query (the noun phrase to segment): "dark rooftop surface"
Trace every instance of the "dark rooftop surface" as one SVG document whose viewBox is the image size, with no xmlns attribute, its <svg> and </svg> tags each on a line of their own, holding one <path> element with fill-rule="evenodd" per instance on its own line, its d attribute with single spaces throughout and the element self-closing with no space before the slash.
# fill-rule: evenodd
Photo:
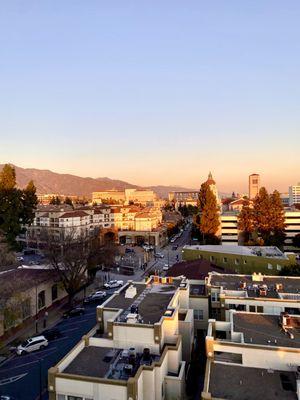
<svg viewBox="0 0 300 400">
<path fill-rule="evenodd" d="M 279 324 L 280 320 L 279 316 L 268 315 L 252 313 L 244 313 L 234 313 L 233 316 L 234 332 L 243 332 L 245 343 L 250 343 L 263 345 L 278 346 L 300 348 L 300 330 L 296 328 L 290 329 L 288 330 L 294 335 L 294 339 L 291 339 L 289 335 L 284 333 L 284 332 Z"/>
<path fill-rule="evenodd" d="M 216 363 L 212 363 L 210 376 L 209 391 L 213 397 L 231 400 L 257 400 L 261 399 L 266 400 L 297 400 L 296 389 L 296 382 L 295 373 L 283 371 L 272 371 L 263 369 L 229 365 Z"/>
<path fill-rule="evenodd" d="M 127 380 L 131 377 L 135 375 L 140 365 L 150 365 L 154 362 L 160 360 L 160 355 L 156 355 L 148 353 L 146 356 L 142 353 L 135 353 L 133 360 L 131 357 L 128 350 L 89 346 L 83 349 L 63 372 L 64 373 L 100 378 L 123 380 Z"/>
<path fill-rule="evenodd" d="M 281 293 L 287 293 L 300 294 L 300 277 L 287 277 L 277 276 L 279 277 L 262 276 L 262 281 L 254 280 L 251 275 L 242 275 L 216 274 L 212 274 L 211 277 L 211 282 L 210 280 L 212 286 L 222 286 L 224 290 L 243 290 L 247 291 L 249 297 L 261 297 L 258 288 L 265 285 L 267 289 L 266 297 L 273 298 L 279 298 Z M 276 285 L 281 283 L 282 287 L 276 291 Z M 245 289 L 243 289 L 243 285 L 245 285 Z"/>
<path fill-rule="evenodd" d="M 208 273 L 214 271 L 220 273 L 233 273 L 233 271 L 225 270 L 224 268 L 216 266 L 216 265 L 206 260 L 202 260 L 198 259 L 199 260 L 186 261 L 180 262 L 175 264 L 167 271 L 166 276 L 171 276 L 175 277 L 184 275 L 188 279 L 200 280 L 204 280 L 208 275 Z"/>
<path fill-rule="evenodd" d="M 143 284 L 134 284 L 137 290 L 137 295 L 133 298 L 125 298 L 126 288 L 119 294 L 117 295 L 104 305 L 104 308 L 118 308 L 124 310 L 119 318 L 119 322 L 126 322 L 126 317 L 131 311 L 131 306 L 138 306 L 138 313 L 141 319 L 140 323 L 151 324 L 158 322 L 166 310 L 174 294 L 180 283 L 179 280 L 171 284 L 158 284 L 152 283 L 147 285 Z"/>
<path fill-rule="evenodd" d="M 105 348 L 90 346 L 84 348 L 75 358 L 63 372 L 64 373 L 86 376 L 96 377 L 100 378 L 104 377 L 109 370 L 112 361 L 111 357 L 107 357 L 107 362 L 105 356 L 111 352 L 113 353 L 115 349 L 109 348 Z"/>
</svg>

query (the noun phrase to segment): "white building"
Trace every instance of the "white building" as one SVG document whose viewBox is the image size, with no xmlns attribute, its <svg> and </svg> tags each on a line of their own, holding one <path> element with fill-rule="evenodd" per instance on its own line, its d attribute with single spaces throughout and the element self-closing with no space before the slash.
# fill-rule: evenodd
<svg viewBox="0 0 300 400">
<path fill-rule="evenodd" d="M 249 177 L 249 199 L 251 200 L 255 198 L 258 194 L 260 189 L 260 175 L 258 174 L 251 174 Z"/>
<path fill-rule="evenodd" d="M 185 384 L 186 362 L 190 361 L 194 340 L 194 312 L 197 319 L 205 314 L 207 323 L 207 312 L 208 300 L 206 299 L 205 310 L 197 309 L 203 306 L 204 297 L 195 295 L 197 284 L 192 284 L 184 278 L 161 277 L 155 276 L 143 282 L 129 282 L 101 305 L 97 307 L 97 326 L 93 329 L 53 368 L 49 370 L 48 390 L 50 400 L 68 400 L 72 396 L 78 400 L 90 399 L 97 400 L 109 400 L 113 399 L 124 400 L 169 400 L 185 398 Z"/>
<path fill-rule="evenodd" d="M 291 206 L 295 204 L 300 204 L 300 182 L 296 185 L 290 186 L 289 189 L 289 205 Z"/>
</svg>

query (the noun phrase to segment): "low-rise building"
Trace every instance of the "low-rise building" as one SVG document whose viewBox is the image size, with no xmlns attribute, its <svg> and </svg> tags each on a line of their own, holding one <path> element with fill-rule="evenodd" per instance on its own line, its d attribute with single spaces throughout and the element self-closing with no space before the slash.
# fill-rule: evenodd
<svg viewBox="0 0 300 400">
<path fill-rule="evenodd" d="M 238 273 L 251 273 L 256 272 L 277 274 L 284 266 L 289 266 L 296 263 L 295 254 L 292 253 L 288 254 L 283 253 L 276 247 L 272 246 L 250 246 L 206 245 L 187 245 L 183 247 L 182 254 L 183 260 L 203 259 L 225 268 L 229 268 Z"/>
<path fill-rule="evenodd" d="M 157 200 L 157 196 L 154 191 L 149 189 L 144 189 L 128 188 L 124 190 L 114 190 L 95 192 L 92 193 L 92 204 L 100 204 L 105 203 L 113 205 L 114 204 L 128 205 L 132 203 L 135 204 L 139 204 L 143 206 L 155 205 L 154 204 Z"/>
<path fill-rule="evenodd" d="M 225 322 L 210 320 L 206 340 L 206 348 L 207 362 L 204 386 L 202 394 L 202 400 L 224 399 L 239 400 L 245 398 L 250 400 L 263 399 L 272 400 L 276 398 L 290 400 L 299 398 L 300 392 L 300 370 L 299 366 L 300 352 L 300 337 L 299 333 L 300 321 L 300 315 L 295 316 L 284 313 L 278 316 L 243 312 L 237 312 L 231 309 L 229 321 Z"/>
<path fill-rule="evenodd" d="M 246 275 L 236 274 L 227 274 L 209 273 L 206 282 L 206 287 L 208 295 L 210 299 L 210 315 L 219 320 L 228 321 L 230 312 L 233 309 L 239 311 L 265 313 L 279 316 L 283 312 L 291 314 L 300 314 L 300 277 L 271 276 L 259 274 Z"/>
<path fill-rule="evenodd" d="M 289 189 L 289 206 L 292 206 L 296 204 L 300 204 L 300 183 L 298 183 L 298 184 L 290 186 Z"/>
<path fill-rule="evenodd" d="M 190 360 L 194 337 L 194 325 L 193 310 L 189 308 L 190 283 L 184 279 L 163 278 L 156 276 L 150 278 L 144 282 L 129 282 L 105 302 L 97 308 L 97 326 L 64 358 L 54 367 L 49 370 L 48 390 L 50 400 L 67 400 L 72 396 L 77 399 L 96 399 L 101 400 L 112 399 L 125 400 L 132 399 L 137 400 L 141 399 L 154 400 L 183 399 L 185 395 L 185 381 L 186 361 Z"/>
<path fill-rule="evenodd" d="M 1 273 L 0 306 L 0 340 L 3 335 L 8 335 L 15 328 L 22 324 L 30 321 L 39 314 L 43 313 L 48 309 L 67 296 L 58 276 L 53 270 L 26 268 L 20 268 L 7 271 Z"/>
</svg>

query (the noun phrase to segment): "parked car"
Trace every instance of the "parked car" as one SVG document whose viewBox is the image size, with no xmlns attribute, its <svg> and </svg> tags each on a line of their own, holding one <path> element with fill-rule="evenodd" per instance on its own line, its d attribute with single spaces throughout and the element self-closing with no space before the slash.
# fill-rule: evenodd
<svg viewBox="0 0 300 400">
<path fill-rule="evenodd" d="M 45 348 L 47 345 L 48 347 L 48 340 L 44 337 L 46 336 L 40 335 L 42 336 L 38 336 L 30 338 L 26 340 L 16 348 L 16 354 L 21 355 Z"/>
<path fill-rule="evenodd" d="M 125 254 L 135 253 L 134 249 L 128 248 L 125 249 Z"/>
<path fill-rule="evenodd" d="M 174 238 L 171 238 L 170 242 L 173 243 L 175 242 L 177 238 L 176 237 L 172 237 Z"/>
<path fill-rule="evenodd" d="M 103 300 L 107 295 L 105 291 L 99 291 L 89 296 L 84 299 L 84 303 L 91 303 Z"/>
<path fill-rule="evenodd" d="M 173 245 L 172 248 L 172 250 L 177 250 L 178 249 L 178 245 Z"/>
<path fill-rule="evenodd" d="M 165 263 L 167 264 L 164 264 L 163 271 L 168 271 L 169 267 L 169 264 Z"/>
<path fill-rule="evenodd" d="M 43 331 L 43 336 L 49 341 L 56 339 L 61 337 L 62 335 L 61 331 L 57 328 L 54 328 L 50 329 Z"/>
<path fill-rule="evenodd" d="M 24 257 L 20 256 L 18 256 L 17 259 L 17 261 L 21 261 L 20 262 L 24 261 Z M 1 398 L 0 397 L 0 399 L 1 399 Z"/>
<path fill-rule="evenodd" d="M 76 307 L 68 311 L 63 314 L 63 318 L 69 318 L 71 317 L 83 315 L 85 313 L 85 309 L 82 307 Z"/>
<path fill-rule="evenodd" d="M 164 258 L 164 254 L 160 253 L 156 253 L 153 255 L 157 258 Z"/>
<path fill-rule="evenodd" d="M 117 288 L 123 286 L 124 283 L 123 280 L 112 280 L 104 284 L 104 287 L 108 289 L 115 288 Z"/>
</svg>

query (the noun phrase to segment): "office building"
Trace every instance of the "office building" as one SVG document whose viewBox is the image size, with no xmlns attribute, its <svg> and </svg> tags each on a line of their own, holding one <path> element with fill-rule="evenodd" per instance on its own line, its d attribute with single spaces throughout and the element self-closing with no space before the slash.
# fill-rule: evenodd
<svg viewBox="0 0 300 400">
<path fill-rule="evenodd" d="M 300 182 L 296 185 L 290 186 L 289 189 L 289 206 L 292 206 L 296 204 L 300 204 Z"/>
</svg>

